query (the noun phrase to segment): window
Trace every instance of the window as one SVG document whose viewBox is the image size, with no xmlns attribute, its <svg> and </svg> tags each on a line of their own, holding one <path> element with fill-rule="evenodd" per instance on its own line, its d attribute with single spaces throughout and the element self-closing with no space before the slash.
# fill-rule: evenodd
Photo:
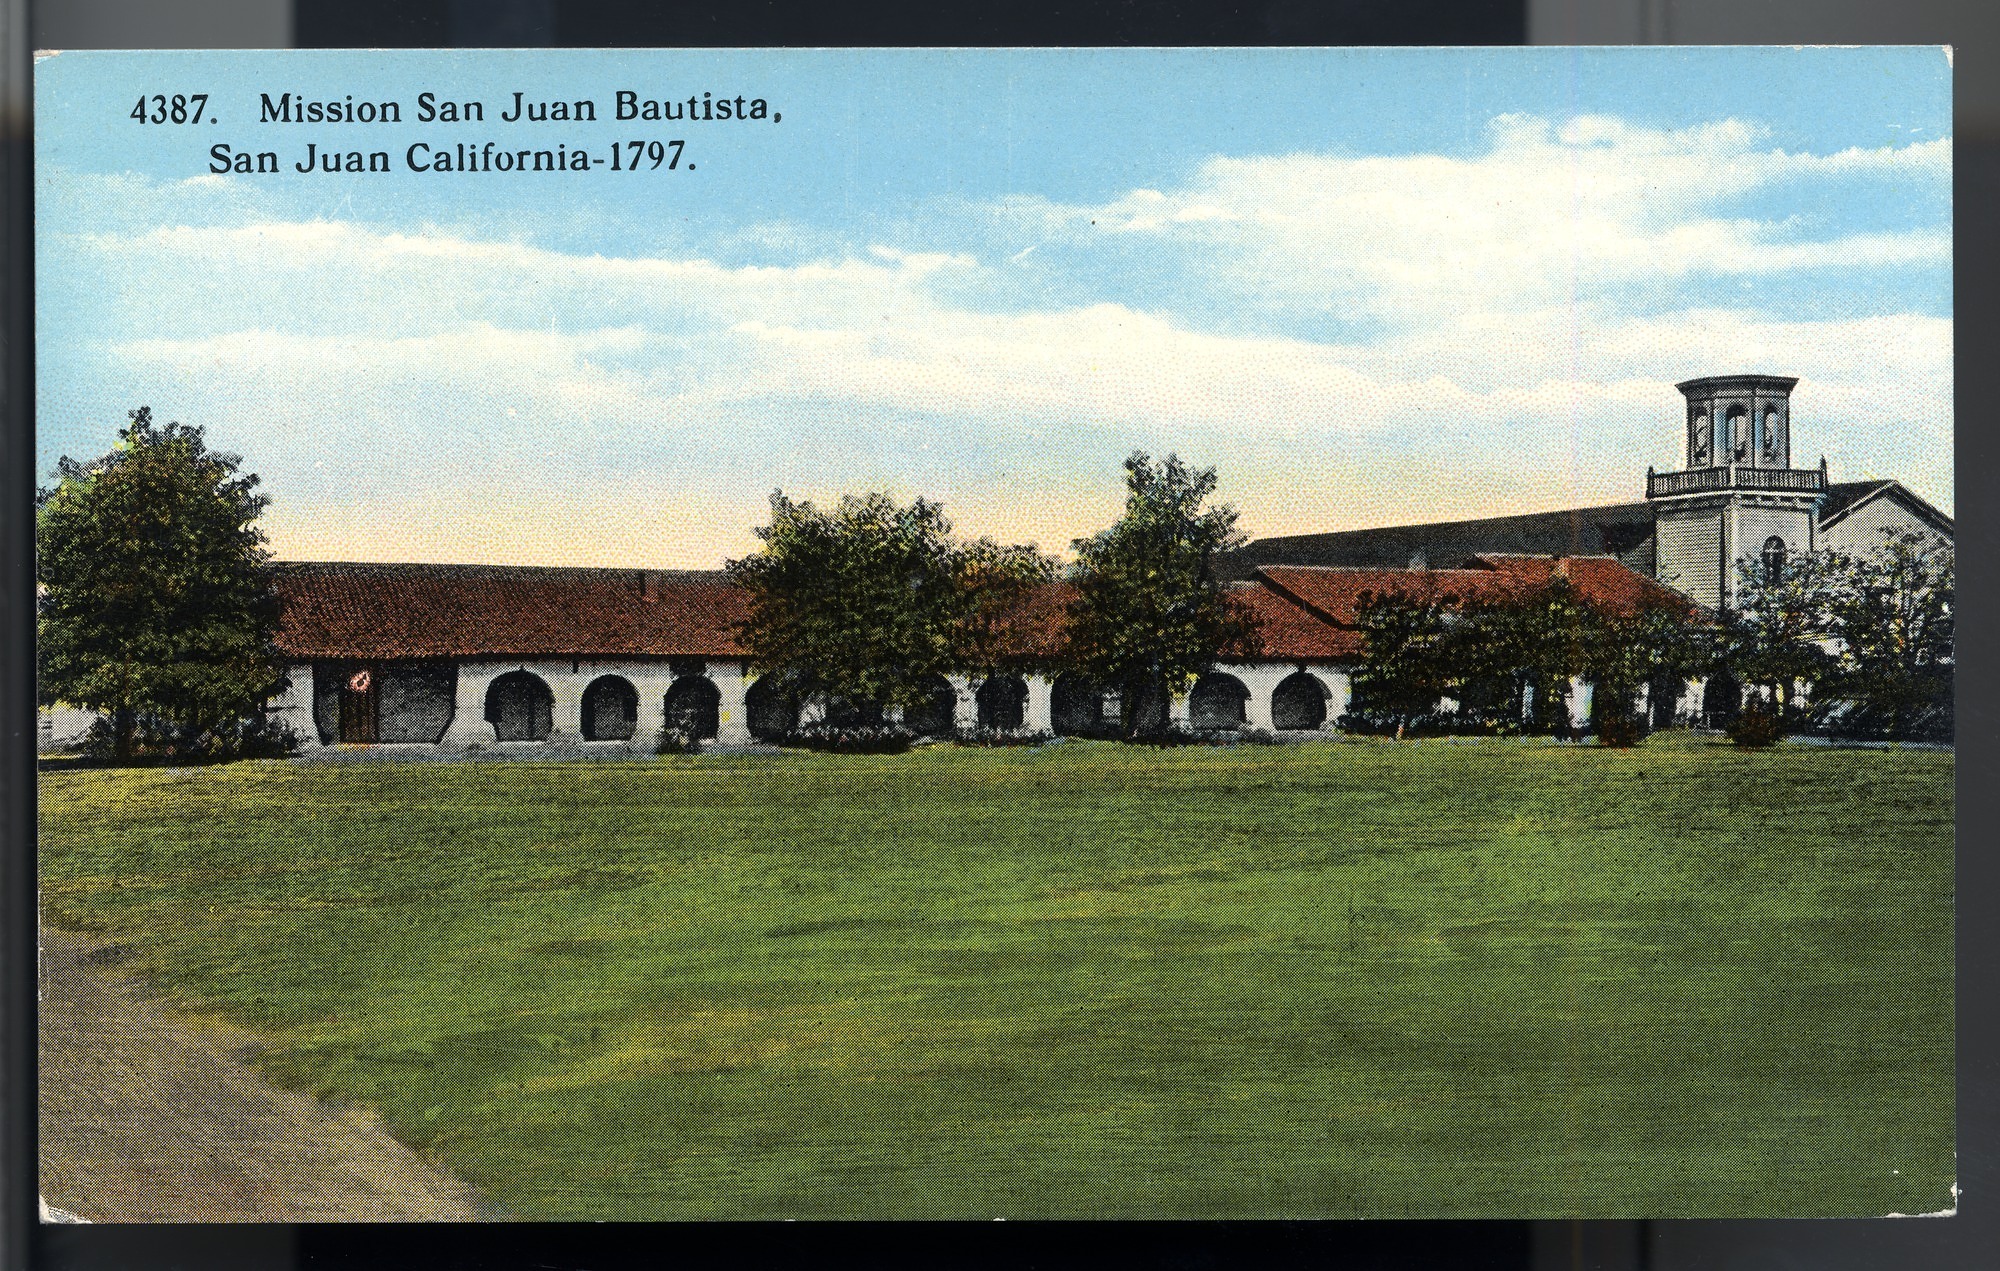
<svg viewBox="0 0 2000 1271">
<path fill-rule="evenodd" d="M 1765 541 L 1761 554 L 1761 561 L 1766 583 L 1776 582 L 1784 569 L 1786 558 L 1786 547 L 1781 537 L 1773 535 Z"/>
</svg>

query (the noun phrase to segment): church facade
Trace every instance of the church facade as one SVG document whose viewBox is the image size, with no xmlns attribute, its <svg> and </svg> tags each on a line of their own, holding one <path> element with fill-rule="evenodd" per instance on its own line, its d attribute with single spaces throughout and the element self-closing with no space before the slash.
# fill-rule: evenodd
<svg viewBox="0 0 2000 1271">
<path fill-rule="evenodd" d="M 1262 539 L 1233 554 L 1226 566 L 1234 577 L 1248 577 L 1265 565 L 1426 569 L 1447 566 L 1482 553 L 1509 553 L 1542 556 L 1606 555 L 1712 609 L 1734 604 L 1742 562 L 1772 568 L 1794 554 L 1826 547 L 1860 555 L 1882 544 L 1884 532 L 1919 531 L 1949 546 L 1955 535 L 1953 520 L 1893 479 L 1832 483 L 1823 457 L 1815 468 L 1794 466 L 1790 397 L 1796 378 L 1747 374 L 1693 379 L 1676 386 L 1684 397 L 1684 469 L 1664 473 L 1648 468 L 1641 501 L 1507 517 Z"/>
</svg>

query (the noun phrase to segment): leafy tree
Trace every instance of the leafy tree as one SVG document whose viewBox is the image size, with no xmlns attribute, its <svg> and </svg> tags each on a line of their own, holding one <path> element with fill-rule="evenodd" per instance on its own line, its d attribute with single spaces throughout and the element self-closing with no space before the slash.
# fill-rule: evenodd
<svg viewBox="0 0 2000 1271">
<path fill-rule="evenodd" d="M 1067 658 L 1086 677 L 1119 690 L 1122 735 L 1129 740 L 1164 730 L 1166 701 L 1181 693 L 1227 649 L 1254 657 L 1258 647 L 1254 613 L 1229 596 L 1212 569 L 1215 555 L 1240 545 L 1236 510 L 1226 505 L 1203 508 L 1218 483 L 1214 468 L 1193 470 L 1171 453 L 1159 464 L 1137 451 L 1125 461 L 1127 496 L 1123 517 L 1108 529 L 1073 544 L 1078 557 L 1070 573 L 1078 592 L 1067 613 Z"/>
<path fill-rule="evenodd" d="M 1768 689 L 1780 717 L 1790 719 L 1797 713 L 1796 684 L 1818 682 L 1836 665 L 1829 645 L 1833 610 L 1839 591 L 1851 584 L 1848 565 L 1839 554 L 1823 550 L 1790 555 L 1774 570 L 1757 561 L 1743 561 L 1738 568 L 1738 604 L 1720 618 L 1717 666 L 1744 683 Z"/>
<path fill-rule="evenodd" d="M 1884 543 L 1863 556 L 1836 556 L 1831 564 L 1838 581 L 1828 599 L 1826 628 L 1834 642 L 1831 667 L 1814 686 L 1816 700 L 1846 704 L 1838 723 L 1842 729 L 1901 739 L 1950 739 L 1953 731 L 1955 568 L 1953 547 L 1924 532 L 1884 530 Z"/>
<path fill-rule="evenodd" d="M 98 733 L 113 758 L 122 763 L 146 754 L 185 759 L 229 757 L 266 738 L 261 710 L 286 684 L 274 643 L 279 607 L 265 567 L 268 557 L 256 520 L 266 505 L 255 476 L 239 471 L 240 457 L 209 450 L 201 427 L 155 423 L 148 407 L 134 411 L 111 452 L 88 464 L 62 458 L 57 485 L 37 493 L 38 670 L 41 701 L 63 701 L 105 713 L 109 724 Z"/>
<path fill-rule="evenodd" d="M 1453 632 L 1457 596 L 1397 589 L 1362 593 L 1355 608 L 1363 647 L 1363 661 L 1352 677 L 1351 725 L 1366 731 L 1393 729 L 1399 737 L 1420 718 L 1435 712 L 1440 699 L 1460 678 L 1461 669 L 1455 662 Z"/>
<path fill-rule="evenodd" d="M 1455 696 L 1459 703 L 1457 718 L 1443 724 L 1474 731 L 1508 731 L 1523 726 L 1535 733 L 1565 733 L 1570 729 L 1569 684 L 1574 677 L 1593 680 L 1602 715 L 1630 718 L 1640 686 L 1657 676 L 1701 663 L 1701 636 L 1687 607 L 1661 600 L 1627 613 L 1614 613 L 1591 604 L 1560 574 L 1541 586 L 1474 596 L 1466 601 L 1453 594 L 1400 591 L 1364 597 L 1357 610 L 1366 653 L 1353 682 L 1362 723 L 1404 728 L 1436 710 L 1440 697 Z"/>
<path fill-rule="evenodd" d="M 754 667 L 788 679 L 795 692 L 818 691 L 864 719 L 891 708 L 925 705 L 933 676 L 1005 660 L 1001 618 L 1035 583 L 1052 578 L 1053 566 L 1031 548 L 1004 547 L 987 540 L 956 543 L 940 505 L 920 499 L 905 507 L 884 493 L 844 497 L 836 508 L 824 509 L 773 494 L 771 524 L 755 531 L 765 545 L 757 554 L 727 563 L 728 573 L 752 595 L 751 612 L 740 633 Z"/>
<path fill-rule="evenodd" d="M 1661 597 L 1645 600 L 1634 613 L 1620 614 L 1597 611 L 1583 673 L 1594 682 L 1594 698 L 1600 718 L 1613 714 L 1627 719 L 1634 714 L 1640 688 L 1662 680 L 1682 681 L 1700 672 L 1712 659 L 1710 633 L 1691 606 Z"/>
</svg>

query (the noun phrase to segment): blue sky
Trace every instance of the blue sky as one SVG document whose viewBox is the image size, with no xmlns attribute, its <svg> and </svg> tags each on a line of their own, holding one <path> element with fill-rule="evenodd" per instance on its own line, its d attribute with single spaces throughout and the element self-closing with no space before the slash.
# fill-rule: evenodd
<svg viewBox="0 0 2000 1271">
<path fill-rule="evenodd" d="M 1750 370 L 1796 375 L 1795 457 L 1827 455 L 1836 479 L 1892 475 L 1951 509 L 1950 68 L 1939 49 L 1283 50 L 1279 51 L 63 54 L 37 66 L 39 462 L 103 452 L 133 405 L 204 426 L 266 480 L 273 548 L 288 557 L 708 566 L 751 549 L 771 489 L 814 498 L 877 487 L 942 498 L 962 529 L 1059 550 L 1116 514 L 1120 458 L 1135 446 L 1214 464 L 1252 534 L 1301 532 L 1634 499 L 1646 465 L 1680 466 L 1678 378 Z M 672 136 L 694 171 L 503 175 L 406 171 L 408 144 L 586 147 Z M 781 122 L 642 124 L 611 119 L 617 89 L 653 98 L 763 97 Z M 402 103 L 398 125 L 258 125 L 259 93 Z M 208 91 L 213 124 L 154 127 L 127 118 L 138 92 Z M 294 173 L 307 144 L 390 152 L 391 172 L 358 176 Z M 598 123 L 498 123 L 516 89 L 531 99 L 595 100 Z M 210 175 L 210 145 L 281 154 L 278 175 Z M 484 124 L 418 123 L 421 92 L 487 103 Z"/>
</svg>

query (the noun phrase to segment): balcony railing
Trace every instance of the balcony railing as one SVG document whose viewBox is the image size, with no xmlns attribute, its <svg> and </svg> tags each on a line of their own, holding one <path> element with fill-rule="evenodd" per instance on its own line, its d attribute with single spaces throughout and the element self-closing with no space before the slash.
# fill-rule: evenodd
<svg viewBox="0 0 2000 1271">
<path fill-rule="evenodd" d="M 1649 469 L 1647 477 L 1647 497 L 1652 498 L 1730 490 L 1763 491 L 1794 493 L 1824 493 L 1827 483 L 1825 469 L 1773 469 L 1731 465 L 1675 472 L 1655 473 Z"/>
</svg>

